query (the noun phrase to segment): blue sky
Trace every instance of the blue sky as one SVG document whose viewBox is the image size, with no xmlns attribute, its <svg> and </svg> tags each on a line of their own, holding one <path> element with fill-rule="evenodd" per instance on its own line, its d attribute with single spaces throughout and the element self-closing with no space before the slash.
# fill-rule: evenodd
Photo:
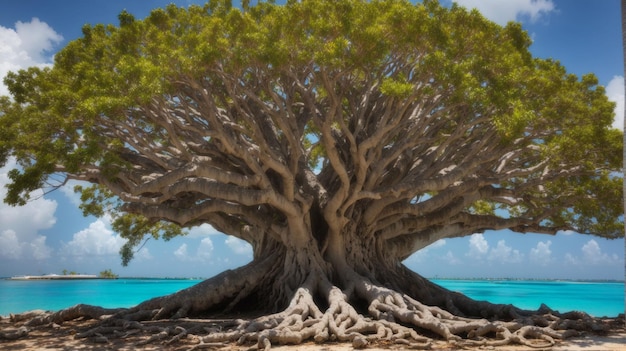
<svg viewBox="0 0 626 351">
<path fill-rule="evenodd" d="M 30 203 L 21 209 L 0 204 L 0 277 L 24 274 L 60 273 L 64 269 L 84 273 L 97 273 L 107 268 L 122 276 L 210 277 L 224 270 L 246 264 L 252 257 L 251 247 L 240 241 L 220 234 L 208 226 L 193 229 L 188 236 L 174 239 L 169 242 L 149 240 L 128 267 L 121 267 L 118 251 L 124 240 L 111 230 L 108 218 L 83 218 L 77 207 L 77 195 L 68 187 Z M 405 264 L 426 277 L 493 277 L 575 279 L 624 279 L 624 240 L 609 240 L 573 233 L 560 233 L 555 236 L 511 233 L 505 230 L 456 239 L 440 241 L 406 259 Z M 477 8 L 489 18 L 502 24 L 510 20 L 520 20 L 533 38 L 532 52 L 536 56 L 557 59 L 574 74 L 595 73 L 611 99 L 618 103 L 615 127 L 622 128 L 624 95 L 621 39 L 620 4 L 618 0 L 459 0 L 460 5 Z M 0 78 L 10 71 L 33 65 L 51 64 L 54 53 L 81 34 L 81 27 L 87 23 L 117 23 L 117 14 L 124 8 L 139 18 L 145 17 L 151 9 L 173 2 L 183 6 L 200 1 L 151 0 L 147 1 L 97 0 L 92 1 L 76 0 L 53 1 L 45 0 L 22 0 L 3 3 L 0 13 Z M 6 183 L 9 166 L 0 169 L 0 185 Z M 0 84 L 0 94 L 7 94 L 6 88 Z M 0 196 L 4 198 L 5 190 L 1 186 Z"/>
</svg>

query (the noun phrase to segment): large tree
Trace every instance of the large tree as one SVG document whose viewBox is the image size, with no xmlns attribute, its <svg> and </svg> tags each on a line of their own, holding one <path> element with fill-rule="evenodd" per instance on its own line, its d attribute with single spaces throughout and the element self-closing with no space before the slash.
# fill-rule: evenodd
<svg viewBox="0 0 626 351">
<path fill-rule="evenodd" d="M 564 229 L 611 238 L 622 236 L 622 179 L 615 174 L 621 170 L 622 133 L 611 128 L 614 107 L 593 75 L 573 76 L 554 60 L 534 58 L 528 51 L 531 39 L 516 22 L 503 27 L 456 6 L 446 8 L 431 0 L 415 6 L 407 1 L 305 0 L 278 6 L 267 2 L 235 9 L 226 1 L 211 1 L 203 7 L 155 9 L 144 21 L 122 11 L 119 25 L 84 26 L 83 35 L 57 54 L 53 68 L 33 68 L 8 75 L 5 81 L 13 98 L 3 97 L 0 107 L 0 160 L 17 159 L 20 168 L 11 172 L 6 202 L 23 205 L 34 189 L 60 187 L 69 179 L 94 184 L 80 188 L 85 214 L 112 214 L 115 229 L 128 240 L 121 253 L 126 264 L 145 237 L 169 238 L 203 222 L 253 245 L 254 259 L 249 265 L 222 274 L 176 294 L 147 301 L 132 309 L 119 312 L 115 318 L 140 320 L 202 316 L 234 309 L 276 313 L 245 322 L 229 332 L 208 334 L 204 340 L 235 340 L 245 336 L 264 345 L 275 342 L 350 340 L 358 347 L 375 338 L 427 340 L 418 333 L 453 340 L 463 337 L 479 342 L 527 342 L 525 336 L 558 337 L 551 329 L 571 325 L 556 317 L 530 318 L 533 313 L 508 306 L 478 302 L 439 287 L 406 268 L 401 261 L 437 240 L 496 230 L 553 234 Z M 81 306 L 48 317 L 57 320 L 100 311 Z"/>
</svg>

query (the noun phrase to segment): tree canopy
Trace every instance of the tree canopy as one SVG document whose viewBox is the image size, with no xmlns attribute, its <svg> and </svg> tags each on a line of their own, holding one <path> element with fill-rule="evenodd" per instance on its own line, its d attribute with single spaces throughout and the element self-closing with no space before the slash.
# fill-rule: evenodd
<svg viewBox="0 0 626 351">
<path fill-rule="evenodd" d="M 284 6 L 262 3 L 254 7 L 234 8 L 227 2 L 212 1 L 202 7 L 156 9 L 144 21 L 122 11 L 118 25 L 85 25 L 82 38 L 74 41 L 56 55 L 54 68 L 34 68 L 9 74 L 5 80 L 13 99 L 2 98 L 2 160 L 15 156 L 21 168 L 12 172 L 6 202 L 22 205 L 32 190 L 44 187 L 57 172 L 62 179 L 80 179 L 102 186 L 83 189 L 84 212 L 117 211 L 134 215 L 119 215 L 116 227 L 134 246 L 144 234 L 172 236 L 181 232 L 169 222 L 185 226 L 206 223 L 248 241 L 254 237 L 243 229 L 275 227 L 270 232 L 280 238 L 286 216 L 305 211 L 316 201 L 331 223 L 362 223 L 362 235 L 411 242 L 439 228 L 449 228 L 443 236 L 462 236 L 489 229 L 507 228 L 521 232 L 550 232 L 567 229 L 614 238 L 620 234 L 619 179 L 611 174 L 619 169 L 620 133 L 610 129 L 614 109 L 594 75 L 571 76 L 557 61 L 533 58 L 528 50 L 531 40 L 516 22 L 501 27 L 457 6 L 447 9 L 430 0 L 417 6 L 404 1 L 290 1 Z"/>
<path fill-rule="evenodd" d="M 271 291 L 279 304 L 307 295 L 296 288 L 325 293 L 331 306 L 338 300 L 337 287 L 370 303 L 370 313 L 381 320 L 391 313 L 402 320 L 406 306 L 418 306 L 414 300 L 393 294 L 402 304 L 392 308 L 385 299 L 391 288 L 466 315 L 485 315 L 486 307 L 451 307 L 452 300 L 435 288 L 418 290 L 402 277 L 416 278 L 400 268 L 400 261 L 436 240 L 499 229 L 552 234 L 565 229 L 614 239 L 622 235 L 621 131 L 611 128 L 614 107 L 593 74 L 578 77 L 569 73 L 557 60 L 534 58 L 528 50 L 532 40 L 517 22 L 502 27 L 456 5 L 447 8 L 432 0 L 417 4 L 399 0 L 289 0 L 283 7 L 266 2 L 235 9 L 228 1 L 210 1 L 204 6 L 158 8 L 142 21 L 123 11 L 117 25 L 85 25 L 82 36 L 57 53 L 53 68 L 36 68 L 10 73 L 4 81 L 13 96 L 0 98 L 0 161 L 16 158 L 19 168 L 11 172 L 6 202 L 22 205 L 34 189 L 61 186 L 71 179 L 94 184 L 80 187 L 85 214 L 113 214 L 115 230 L 128 240 L 121 253 L 127 263 L 134 249 L 146 236 L 167 239 L 183 233 L 181 228 L 207 223 L 221 231 L 249 242 L 254 248 L 254 264 L 202 286 L 235 304 L 245 300 L 254 286 Z M 183 316 L 216 304 L 197 289 L 172 298 L 144 303 L 141 308 L 160 308 L 156 316 Z M 467 332 L 452 321 L 447 327 L 416 319 L 409 322 L 447 337 Z"/>
</svg>

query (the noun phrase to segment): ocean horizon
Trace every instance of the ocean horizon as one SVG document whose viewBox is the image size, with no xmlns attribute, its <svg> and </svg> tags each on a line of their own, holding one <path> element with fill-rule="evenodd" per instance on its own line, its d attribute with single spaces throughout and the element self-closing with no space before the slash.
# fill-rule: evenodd
<svg viewBox="0 0 626 351">
<path fill-rule="evenodd" d="M 38 309 L 56 311 L 78 304 L 88 304 L 101 306 L 107 308 L 130 307 L 151 298 L 170 294 L 201 282 L 204 278 L 184 278 L 127 277 L 118 279 L 58 280 L 11 280 L 7 278 L 0 278 L 0 317 Z M 441 278 L 437 277 L 430 280 L 450 290 L 462 293 L 474 299 L 501 304 L 511 304 L 523 309 L 536 310 L 543 304 L 559 312 L 578 310 L 597 317 L 614 317 L 624 312 L 624 281 L 612 280 L 516 279 L 488 278 L 477 279 L 459 278 Z"/>
</svg>

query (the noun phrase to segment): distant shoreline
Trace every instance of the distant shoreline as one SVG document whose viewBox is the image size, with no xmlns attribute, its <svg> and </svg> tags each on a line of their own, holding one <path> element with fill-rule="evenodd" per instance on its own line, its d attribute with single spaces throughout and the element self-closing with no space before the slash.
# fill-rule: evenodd
<svg viewBox="0 0 626 351">
<path fill-rule="evenodd" d="M 0 280 L 77 280 L 84 279 L 125 279 L 158 280 L 205 280 L 211 278 L 201 277 L 153 277 L 131 276 L 122 276 L 115 278 L 107 278 L 94 275 L 81 274 L 65 275 L 50 274 L 46 275 L 25 275 L 9 277 L 0 277 Z M 604 283 L 625 283 L 625 280 L 607 279 L 574 279 L 552 278 L 474 278 L 452 277 L 428 277 L 425 279 L 434 280 L 461 281 L 520 281 L 553 282 L 581 282 Z"/>
<path fill-rule="evenodd" d="M 80 274 L 64 275 L 50 274 L 48 275 L 32 275 L 16 276 L 8 278 L 10 280 L 74 280 L 95 279 L 108 279 L 104 278 L 94 275 Z"/>
<path fill-rule="evenodd" d="M 8 277 L 0 277 L 0 280 L 79 280 L 83 279 L 92 280 L 96 279 L 109 280 L 121 279 L 122 280 L 200 280 L 205 280 L 209 278 L 191 277 L 193 278 L 181 277 L 136 277 L 132 276 L 126 277 L 117 277 L 113 278 L 96 276 L 97 275 L 86 275 L 83 274 L 79 275 L 28 275 Z"/>
<path fill-rule="evenodd" d="M 625 283 L 625 280 L 609 279 L 578 279 L 556 278 L 466 278 L 458 277 L 454 278 L 446 277 L 429 277 L 425 279 L 434 280 L 453 280 L 476 281 L 526 281 L 549 282 L 583 282 L 606 283 Z"/>
</svg>

